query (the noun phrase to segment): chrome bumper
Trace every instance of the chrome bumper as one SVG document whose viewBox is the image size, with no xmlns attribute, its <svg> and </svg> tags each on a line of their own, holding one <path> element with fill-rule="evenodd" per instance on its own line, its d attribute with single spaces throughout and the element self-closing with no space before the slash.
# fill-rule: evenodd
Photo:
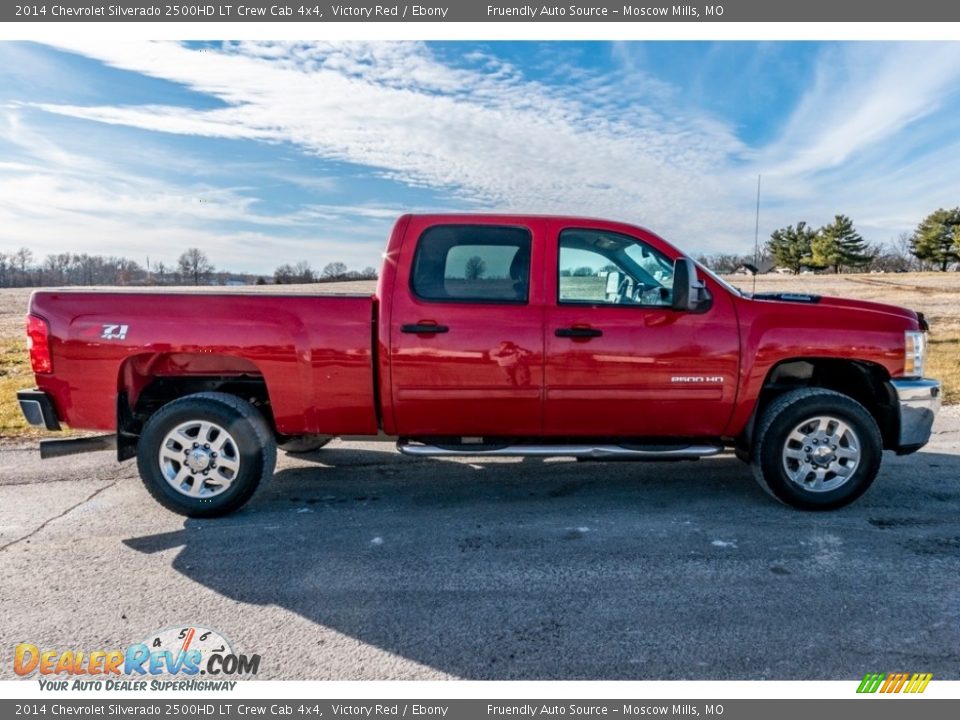
<svg viewBox="0 0 960 720">
<path fill-rule="evenodd" d="M 939 381 L 923 378 L 891 380 L 891 384 L 897 397 L 900 417 L 899 441 L 896 449 L 898 453 L 905 454 L 917 450 L 929 441 L 935 416 L 941 405 L 941 386 Z"/>
</svg>

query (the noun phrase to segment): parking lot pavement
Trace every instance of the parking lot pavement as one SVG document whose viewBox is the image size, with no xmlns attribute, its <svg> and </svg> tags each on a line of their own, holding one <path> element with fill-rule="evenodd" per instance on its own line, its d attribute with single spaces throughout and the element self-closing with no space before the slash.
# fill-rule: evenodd
<svg viewBox="0 0 960 720">
<path fill-rule="evenodd" d="M 0 649 L 0 678 L 12 678 L 12 648 L 19 641 L 62 650 L 123 648 L 164 627 L 186 624 L 215 628 L 229 638 L 235 651 L 262 655 L 260 679 L 430 679 L 448 677 L 504 679 L 855 679 L 868 672 L 926 671 L 938 678 L 960 678 L 960 408 L 947 408 L 938 420 L 934 441 L 921 453 L 901 459 L 888 454 L 874 488 L 852 507 L 829 513 L 802 513 L 777 504 L 758 488 L 745 465 L 726 457 L 691 463 L 415 460 L 399 456 L 389 444 L 335 443 L 305 459 L 282 458 L 275 478 L 240 512 L 219 520 L 186 520 L 159 507 L 142 488 L 132 463 L 116 465 L 108 452 L 41 462 L 28 444 L 0 445 Z"/>
</svg>

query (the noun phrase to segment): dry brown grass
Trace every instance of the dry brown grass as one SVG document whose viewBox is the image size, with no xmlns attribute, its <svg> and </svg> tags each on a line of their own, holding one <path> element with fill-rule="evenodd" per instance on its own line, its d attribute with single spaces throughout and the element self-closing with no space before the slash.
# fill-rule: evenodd
<svg viewBox="0 0 960 720">
<path fill-rule="evenodd" d="M 25 343 L 22 339 L 1 338 L 0 343 L 0 438 L 15 437 L 42 436 L 44 432 L 33 428 L 26 423 L 16 401 L 16 390 L 32 387 L 35 382 L 29 364 Z"/>
<path fill-rule="evenodd" d="M 929 368 L 926 373 L 930 377 L 942 380 L 944 391 L 944 402 L 948 404 L 960 403 L 960 331 L 955 331 L 951 333 L 935 332 L 931 330 L 929 357 Z"/>
<path fill-rule="evenodd" d="M 944 398 L 947 403 L 960 403 L 960 273 L 907 273 L 876 275 L 843 275 L 759 276 L 755 284 L 758 292 L 800 292 L 840 296 L 904 306 L 924 313 L 931 325 L 928 375 L 944 382 Z M 43 434 L 25 425 L 15 399 L 16 390 L 33 385 L 23 338 L 24 318 L 31 289 L 6 289 L 0 291 L 0 437 L 35 435 Z M 228 290 L 243 292 L 275 292 L 310 294 L 372 293 L 376 287 L 373 281 L 295 286 L 253 286 Z M 753 278 L 743 276 L 727 277 L 732 284 L 748 291 L 754 290 Z M 223 292 L 224 288 L 198 288 L 202 292 Z M 182 288 L 177 291 L 197 291 L 192 288 Z"/>
</svg>

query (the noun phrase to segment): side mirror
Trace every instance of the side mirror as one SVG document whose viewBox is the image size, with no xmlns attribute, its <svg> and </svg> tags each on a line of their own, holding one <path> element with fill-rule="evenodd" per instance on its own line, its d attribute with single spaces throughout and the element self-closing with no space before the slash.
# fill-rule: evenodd
<svg viewBox="0 0 960 720">
<path fill-rule="evenodd" d="M 619 296 L 619 290 L 622 279 L 622 274 L 618 271 L 609 271 L 606 276 L 605 296 L 607 301 L 616 301 Z"/>
<path fill-rule="evenodd" d="M 704 282 L 698 279 L 696 266 L 693 260 L 681 257 L 676 260 L 674 266 L 672 297 L 672 309 L 676 311 L 693 311 L 701 309 L 701 304 L 710 298 Z"/>
</svg>

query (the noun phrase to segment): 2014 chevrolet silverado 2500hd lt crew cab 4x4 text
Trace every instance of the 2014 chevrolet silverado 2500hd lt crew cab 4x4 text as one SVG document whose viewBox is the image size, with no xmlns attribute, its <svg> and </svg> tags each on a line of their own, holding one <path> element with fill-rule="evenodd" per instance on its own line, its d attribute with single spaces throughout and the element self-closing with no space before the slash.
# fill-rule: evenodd
<svg viewBox="0 0 960 720">
<path fill-rule="evenodd" d="M 923 378 L 926 322 L 914 311 L 886 305 L 806 295 L 746 295 L 706 271 L 655 234 L 633 225 L 583 218 L 507 215 L 409 215 L 399 218 L 391 234 L 375 296 L 113 292 L 49 290 L 33 294 L 27 323 L 36 388 L 18 394 L 25 417 L 38 426 L 108 430 L 112 436 L 45 441 L 40 450 L 48 456 L 116 444 L 119 460 L 136 457 L 143 482 L 157 500 L 173 511 L 194 517 L 224 515 L 245 503 L 274 470 L 277 447 L 319 447 L 329 437 L 394 436 L 401 453 L 422 456 L 564 456 L 588 459 L 691 460 L 732 449 L 753 467 L 758 482 L 780 501 L 805 509 L 837 508 L 854 500 L 874 482 L 884 449 L 909 454 L 926 444 L 940 400 L 940 383 Z"/>
</svg>

